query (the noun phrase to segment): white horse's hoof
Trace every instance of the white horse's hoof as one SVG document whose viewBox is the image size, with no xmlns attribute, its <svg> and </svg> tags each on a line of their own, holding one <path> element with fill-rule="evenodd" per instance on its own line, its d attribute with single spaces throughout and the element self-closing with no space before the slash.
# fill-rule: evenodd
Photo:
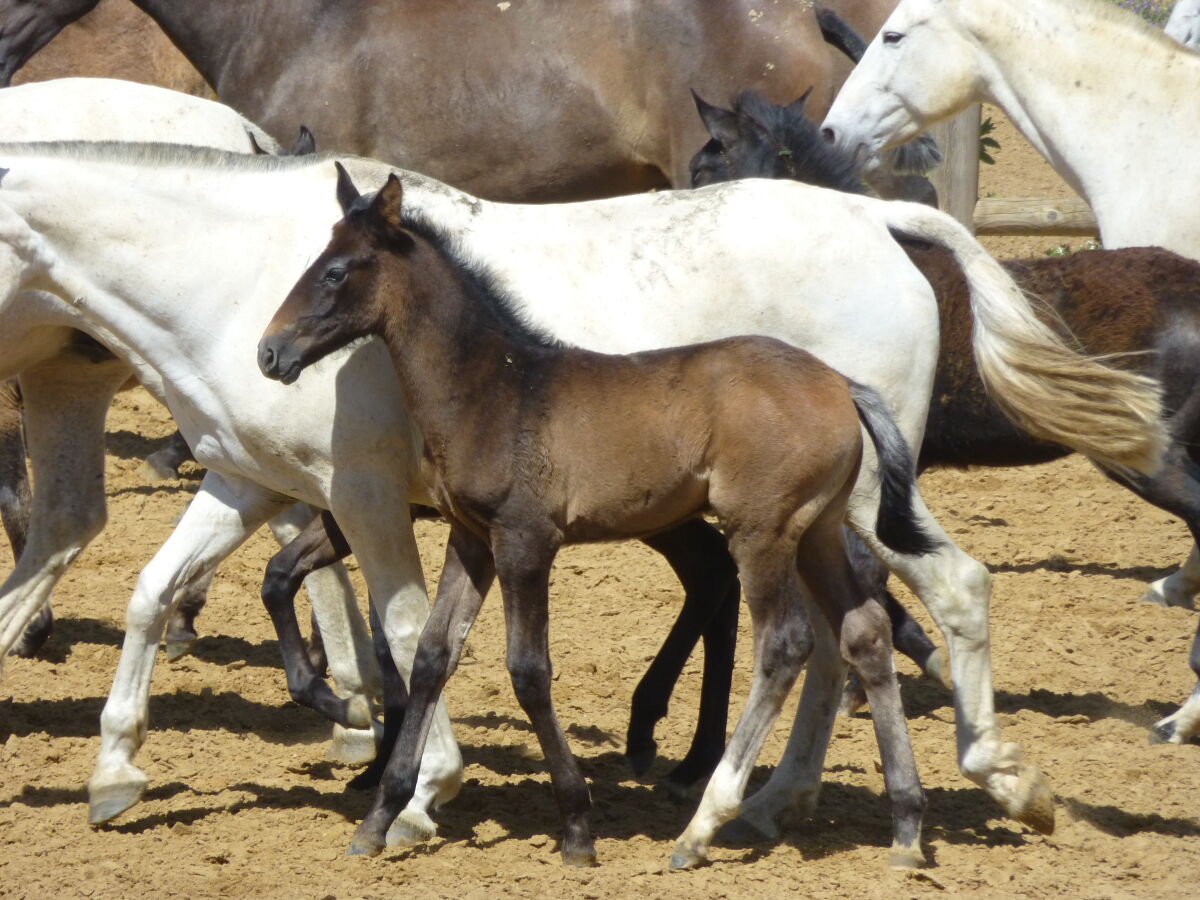
<svg viewBox="0 0 1200 900">
<path fill-rule="evenodd" d="M 1010 798 L 1002 802 L 1009 816 L 1043 834 L 1052 834 L 1055 827 L 1055 815 L 1053 795 L 1047 780 L 1037 767 L 1029 764 L 1021 764 L 1018 769 L 1016 786 Z"/>
<path fill-rule="evenodd" d="M 404 809 L 393 822 L 386 833 L 386 843 L 388 847 L 408 847 L 428 841 L 436 835 L 436 824 L 427 813 L 416 810 Z"/>
<path fill-rule="evenodd" d="M 376 755 L 376 738 L 374 728 L 366 728 L 348 729 L 336 724 L 333 727 L 333 735 L 327 754 L 327 758 L 346 765 L 364 765 L 374 760 Z"/>
<path fill-rule="evenodd" d="M 680 842 L 676 846 L 670 858 L 670 868 L 677 870 L 695 869 L 708 863 L 706 850 L 697 844 Z"/>
<path fill-rule="evenodd" d="M 926 863 L 925 857 L 919 846 L 907 846 L 894 843 L 889 853 L 888 867 L 892 869 L 911 869 L 923 867 Z"/>
<path fill-rule="evenodd" d="M 90 825 L 97 826 L 112 820 L 139 802 L 148 783 L 147 777 L 138 769 L 130 764 L 121 767 L 117 775 L 107 774 L 103 777 L 95 774 L 88 785 L 89 809 L 88 820 Z"/>
</svg>

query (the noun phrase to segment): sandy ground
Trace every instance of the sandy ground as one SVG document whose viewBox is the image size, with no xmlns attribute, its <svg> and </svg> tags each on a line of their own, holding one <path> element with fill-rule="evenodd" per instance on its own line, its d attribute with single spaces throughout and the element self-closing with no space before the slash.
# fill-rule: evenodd
<svg viewBox="0 0 1200 900">
<path fill-rule="evenodd" d="M 1051 778 L 1058 803 L 1058 831 L 1045 838 L 1001 818 L 994 804 L 956 773 L 950 696 L 901 661 L 902 688 L 929 803 L 925 834 L 932 867 L 912 874 L 885 870 L 891 826 L 868 719 L 863 715 L 837 722 L 818 815 L 789 825 L 779 844 L 714 848 L 712 866 L 688 874 L 665 870 L 670 848 L 693 810 L 652 786 L 687 746 L 698 686 L 698 665 L 689 666 L 670 716 L 659 729 L 661 758 L 645 781 L 633 780 L 620 753 L 630 693 L 678 608 L 679 590 L 662 561 L 639 544 L 572 548 L 561 555 L 552 586 L 557 708 L 592 786 L 600 868 L 581 871 L 561 867 L 556 849 L 558 819 L 535 739 L 506 682 L 499 603 L 492 597 L 469 642 L 467 659 L 449 688 L 449 704 L 468 767 L 462 795 L 439 814 L 440 835 L 425 848 L 350 859 L 343 851 L 369 797 L 342 789 L 352 771 L 324 760 L 327 725 L 287 699 L 276 645 L 256 591 L 273 543 L 260 534 L 219 571 L 194 655 L 155 670 L 149 737 L 139 757 L 152 785 L 144 801 L 105 829 L 87 827 L 84 787 L 98 748 L 98 717 L 117 661 L 125 606 L 136 578 L 198 485 L 194 470 L 175 482 L 147 484 L 138 466 L 173 427 L 158 405 L 139 391 L 120 396 L 108 423 L 110 526 L 76 562 L 55 593 L 60 625 L 42 660 L 8 660 L 0 698 L 0 897 L 138 896 L 316 898 L 553 896 L 641 898 L 983 896 L 1161 897 L 1193 895 L 1200 858 L 1200 748 L 1147 745 L 1146 728 L 1188 694 L 1194 681 L 1185 661 L 1196 613 L 1139 603 L 1143 582 L 1166 574 L 1189 550 L 1183 525 L 1110 484 L 1079 459 L 1024 469 L 933 473 L 922 481 L 927 500 L 955 538 L 994 572 L 993 657 L 1001 722 Z M 1060 196 L 1068 190 L 1003 124 L 998 167 L 984 169 L 983 194 Z M 420 522 L 419 537 L 431 589 L 436 582 L 445 527 Z M 990 241 L 1000 255 L 1038 254 L 1061 239 Z M 777 759 L 787 730 L 779 726 L 761 760 Z M 742 641 L 735 704 L 745 696 L 746 641 Z M 12 566 L 3 546 L 0 572 Z"/>
</svg>

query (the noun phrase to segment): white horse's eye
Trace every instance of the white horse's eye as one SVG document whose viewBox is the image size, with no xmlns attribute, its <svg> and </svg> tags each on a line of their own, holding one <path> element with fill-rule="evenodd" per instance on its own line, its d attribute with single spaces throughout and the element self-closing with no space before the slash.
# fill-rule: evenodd
<svg viewBox="0 0 1200 900">
<path fill-rule="evenodd" d="M 888 44 L 896 44 L 900 42 L 904 36 L 902 33 L 888 31 L 884 33 L 882 36 L 883 43 Z"/>
</svg>

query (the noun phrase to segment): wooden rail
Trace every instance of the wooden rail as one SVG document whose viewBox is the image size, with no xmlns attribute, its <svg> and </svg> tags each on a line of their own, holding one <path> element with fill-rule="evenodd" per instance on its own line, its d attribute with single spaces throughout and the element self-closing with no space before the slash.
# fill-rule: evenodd
<svg viewBox="0 0 1200 900">
<path fill-rule="evenodd" d="M 1041 198 L 980 198 L 974 206 L 973 222 L 976 233 L 980 235 L 1080 235 L 1093 236 L 1098 233 L 1097 223 L 1089 206 L 1079 198 L 1066 197 L 1052 200 Z"/>
</svg>

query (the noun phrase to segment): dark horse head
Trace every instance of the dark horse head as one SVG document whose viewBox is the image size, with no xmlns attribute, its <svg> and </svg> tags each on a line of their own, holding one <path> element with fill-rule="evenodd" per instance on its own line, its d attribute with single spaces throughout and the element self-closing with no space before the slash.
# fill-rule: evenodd
<svg viewBox="0 0 1200 900">
<path fill-rule="evenodd" d="M 0 0 L 0 86 L 8 86 L 17 70 L 66 26 L 89 12 L 98 4 L 99 0 Z"/>
<path fill-rule="evenodd" d="M 794 102 L 782 106 L 773 104 L 752 89 L 737 94 L 731 110 L 715 106 L 693 93 L 698 112 L 712 138 L 690 161 L 691 187 L 698 187 L 734 179 L 752 177 L 789 179 L 851 193 L 867 193 L 868 187 L 884 199 L 905 199 L 937 205 L 936 194 L 928 180 L 919 175 L 899 174 L 878 169 L 864 179 L 857 157 L 824 140 L 818 126 L 805 116 L 806 94 Z M 940 157 L 932 140 L 923 135 L 936 158 Z M 921 144 L 919 138 L 905 147 Z"/>
</svg>

